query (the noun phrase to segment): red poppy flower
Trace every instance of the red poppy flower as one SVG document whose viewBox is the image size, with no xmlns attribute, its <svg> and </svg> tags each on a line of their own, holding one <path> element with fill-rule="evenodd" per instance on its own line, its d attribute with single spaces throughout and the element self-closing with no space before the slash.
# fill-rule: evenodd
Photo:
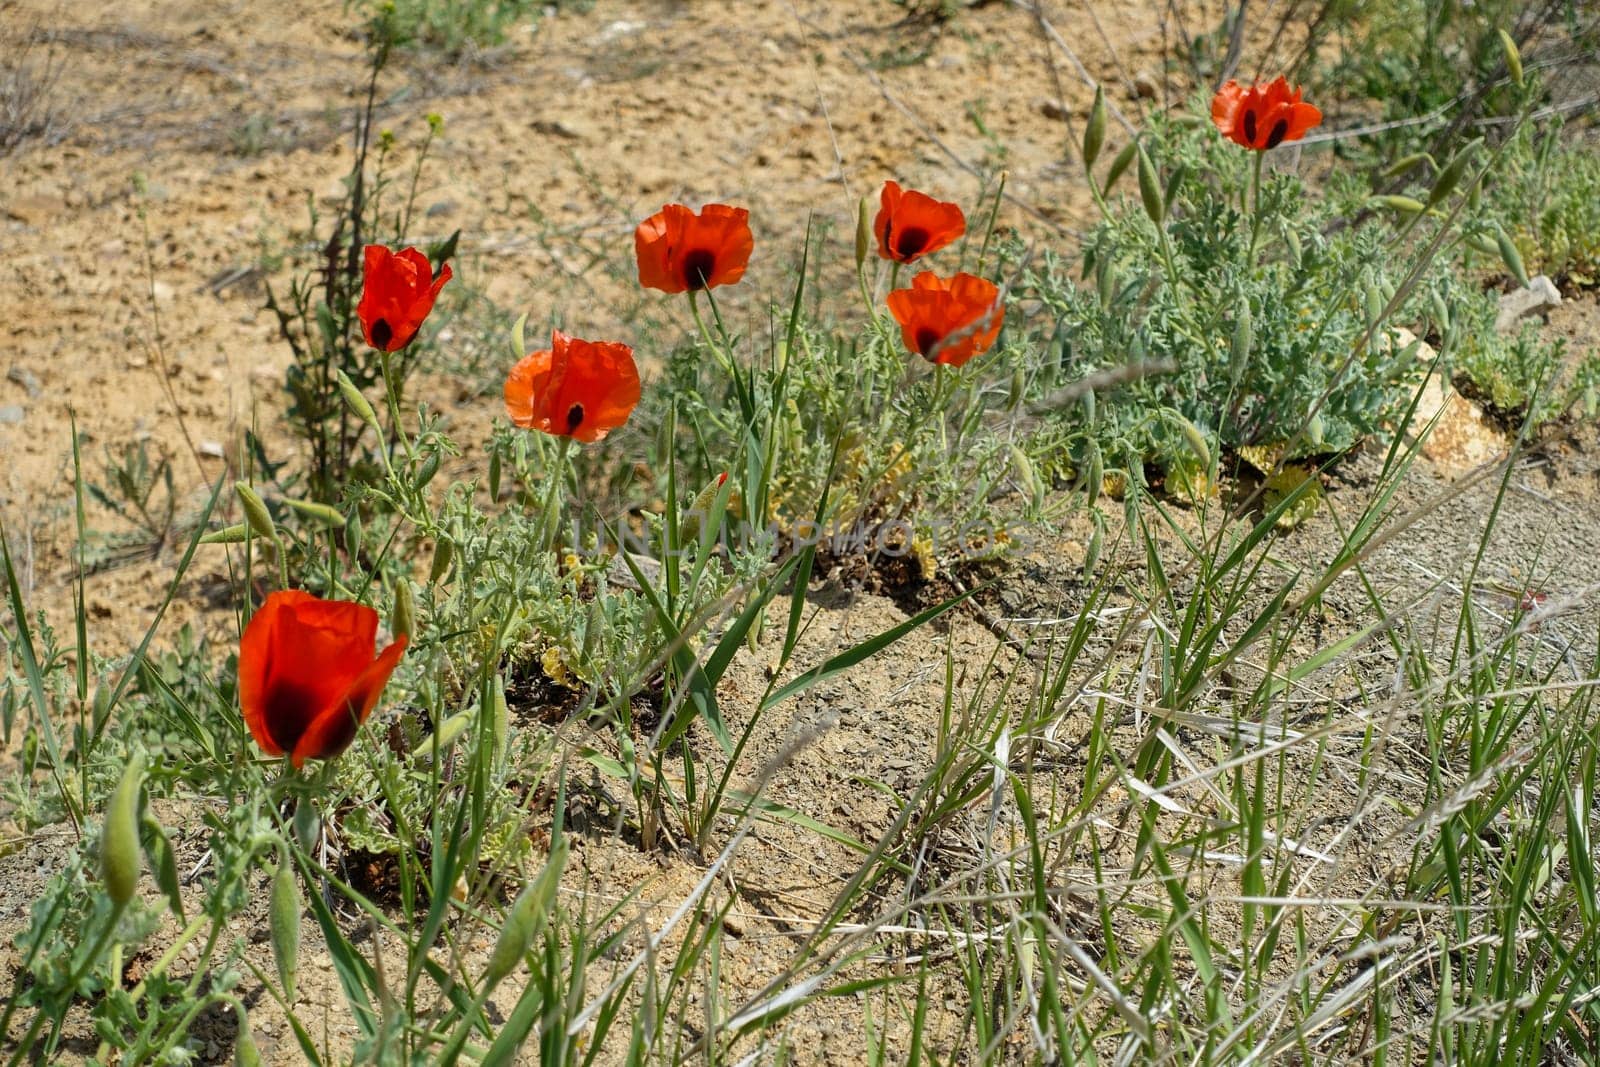
<svg viewBox="0 0 1600 1067">
<path fill-rule="evenodd" d="M 737 283 L 743 276 L 754 246 L 746 209 L 708 203 L 698 215 L 683 205 L 671 204 L 639 224 L 634 235 L 640 285 L 672 294 Z"/>
<path fill-rule="evenodd" d="M 437 295 L 452 275 L 450 265 L 443 265 L 437 279 L 433 278 L 429 261 L 421 251 L 408 247 L 396 253 L 381 245 L 368 245 L 365 249 L 363 292 L 357 310 L 366 343 L 384 352 L 393 352 L 408 346 L 432 309 Z"/>
<path fill-rule="evenodd" d="M 625 423 L 641 396 L 640 380 L 630 347 L 621 343 L 584 341 L 554 331 L 551 349 L 529 353 L 513 367 L 503 388 L 507 414 L 517 426 L 592 443 Z"/>
<path fill-rule="evenodd" d="M 999 291 L 993 283 L 967 273 L 958 273 L 946 281 L 930 271 L 922 271 L 914 278 L 911 288 L 892 291 L 887 298 L 888 307 L 901 328 L 906 347 L 934 363 L 959 366 L 991 347 L 997 338 L 1004 318 L 1004 307 L 999 302 Z"/>
<path fill-rule="evenodd" d="M 939 250 L 962 236 L 965 231 L 965 219 L 962 210 L 954 203 L 939 201 L 919 191 L 903 189 L 891 179 L 882 188 L 879 211 L 874 222 L 880 257 L 908 264 L 923 256 Z"/>
<path fill-rule="evenodd" d="M 325 759 L 339 755 L 350 745 L 360 724 L 370 715 L 408 643 L 404 634 L 375 656 L 378 615 L 373 609 L 357 603 L 323 600 L 299 590 L 271 593 L 243 631 L 238 662 L 238 692 L 245 722 L 257 743 L 269 755 L 289 754 L 296 769 L 308 758 Z"/>
<path fill-rule="evenodd" d="M 1245 87 L 1230 79 L 1215 95 L 1212 104 L 1212 116 L 1215 125 L 1228 139 L 1244 147 L 1261 151 L 1270 150 L 1285 142 L 1299 140 L 1308 131 L 1322 122 L 1322 115 L 1318 108 L 1301 100 L 1301 88 L 1291 90 L 1285 78 L 1281 76 L 1269 84 Z"/>
</svg>

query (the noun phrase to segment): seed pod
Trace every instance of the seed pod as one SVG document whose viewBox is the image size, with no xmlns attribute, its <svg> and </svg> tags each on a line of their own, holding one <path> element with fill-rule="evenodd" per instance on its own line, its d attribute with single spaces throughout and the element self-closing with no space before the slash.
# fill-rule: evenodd
<svg viewBox="0 0 1600 1067">
<path fill-rule="evenodd" d="M 1108 170 L 1102 192 L 1108 195 L 1112 188 L 1132 163 L 1138 148 L 1137 142 L 1129 142 L 1114 158 Z"/>
<path fill-rule="evenodd" d="M 309 520 L 329 528 L 345 526 L 345 516 L 335 508 L 322 503 L 284 498 L 284 502 L 292 509 Z"/>
<path fill-rule="evenodd" d="M 1086 170 L 1091 169 L 1096 161 L 1103 146 L 1107 124 L 1107 106 L 1102 86 L 1097 85 L 1094 101 L 1085 127 L 1082 142 L 1082 156 Z"/>
<path fill-rule="evenodd" d="M 1497 255 L 1499 251 L 1498 246 L 1495 241 L 1481 234 L 1470 234 L 1463 237 L 1463 242 L 1475 250 L 1486 255 Z"/>
<path fill-rule="evenodd" d="M 1523 67 L 1519 49 L 1515 42 L 1504 29 L 1500 29 L 1498 33 L 1508 70 L 1514 84 L 1519 88 L 1523 88 L 1525 84 Z"/>
<path fill-rule="evenodd" d="M 869 201 L 864 196 L 858 203 L 855 237 L 855 260 L 858 272 L 863 270 L 870 252 L 872 232 L 869 215 Z"/>
<path fill-rule="evenodd" d="M 391 620 L 391 631 L 397 637 L 403 636 L 409 639 L 414 632 L 415 616 L 415 607 L 409 579 L 402 577 L 397 580 Z"/>
<path fill-rule="evenodd" d="M 450 571 L 454 553 L 454 542 L 448 535 L 441 534 L 436 544 L 430 570 L 430 584 L 436 584 L 443 580 Z"/>
<path fill-rule="evenodd" d="M 100 847 L 100 872 L 108 894 L 119 912 L 135 895 L 140 868 L 140 837 L 138 823 L 138 811 L 145 761 L 143 752 L 136 752 L 126 765 L 118 785 L 109 800 L 102 828 Z"/>
<path fill-rule="evenodd" d="M 1021 447 L 1014 443 L 1009 446 L 1009 461 L 1018 482 L 1030 498 L 1035 508 L 1042 505 L 1044 494 L 1043 484 L 1032 461 Z"/>
<path fill-rule="evenodd" d="M 1500 230 L 1497 234 L 1497 249 L 1506 268 L 1519 285 L 1525 287 L 1529 286 L 1529 279 L 1520 253 L 1515 244 L 1504 231 Z"/>
<path fill-rule="evenodd" d="M 236 492 L 241 502 L 248 524 L 257 536 L 271 540 L 276 540 L 275 526 L 268 509 L 259 494 L 248 483 L 238 480 L 235 484 Z"/>
<path fill-rule="evenodd" d="M 250 1025 L 243 1006 L 236 1003 L 238 1033 L 236 1041 L 235 1062 L 236 1067 L 260 1067 L 262 1060 L 259 1049 L 254 1040 Z"/>
<path fill-rule="evenodd" d="M 1146 213 L 1153 223 L 1159 227 L 1162 223 L 1165 211 L 1159 178 L 1153 163 L 1141 145 L 1137 149 L 1137 175 L 1141 199 Z"/>
<path fill-rule="evenodd" d="M 1460 183 L 1466 169 L 1482 142 L 1480 137 L 1466 144 L 1442 169 L 1429 195 L 1427 203 L 1432 206 L 1442 201 L 1450 195 Z"/>
<path fill-rule="evenodd" d="M 1451 321 L 1448 305 L 1438 290 L 1431 290 L 1430 298 L 1435 321 L 1441 334 L 1448 332 Z"/>
<path fill-rule="evenodd" d="M 349 378 L 343 370 L 336 370 L 337 386 L 346 403 L 356 416 L 376 430 L 380 429 L 376 414 L 371 404 L 360 390 Z"/>
<path fill-rule="evenodd" d="M 247 523 L 238 523 L 203 535 L 199 540 L 199 544 L 231 544 L 242 543 L 247 540 L 248 530 Z"/>
<path fill-rule="evenodd" d="M 1426 210 L 1427 205 L 1411 197 L 1400 195 L 1383 195 L 1372 198 L 1374 202 L 1383 207 L 1403 214 L 1410 215 L 1419 214 Z"/>
<path fill-rule="evenodd" d="M 295 998 L 300 940 L 300 925 L 302 906 L 298 880 L 286 847 L 280 854 L 277 870 L 274 876 L 269 907 L 269 930 L 279 977 L 286 1002 L 292 1004 Z"/>
</svg>

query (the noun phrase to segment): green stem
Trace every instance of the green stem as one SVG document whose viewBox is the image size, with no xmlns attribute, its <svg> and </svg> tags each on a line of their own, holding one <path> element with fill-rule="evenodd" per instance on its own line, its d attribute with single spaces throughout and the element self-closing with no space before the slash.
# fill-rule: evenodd
<svg viewBox="0 0 1600 1067">
<path fill-rule="evenodd" d="M 1251 185 L 1252 213 L 1251 235 L 1247 259 L 1247 273 L 1254 274 L 1262 213 L 1261 208 L 1261 178 L 1265 156 L 1265 152 L 1256 152 Z"/>
<path fill-rule="evenodd" d="M 556 548 L 559 506 L 568 464 L 568 454 L 573 438 L 561 436 L 558 443 L 555 462 L 548 475 L 545 502 L 540 524 L 540 538 L 546 551 L 552 551 Z"/>
</svg>

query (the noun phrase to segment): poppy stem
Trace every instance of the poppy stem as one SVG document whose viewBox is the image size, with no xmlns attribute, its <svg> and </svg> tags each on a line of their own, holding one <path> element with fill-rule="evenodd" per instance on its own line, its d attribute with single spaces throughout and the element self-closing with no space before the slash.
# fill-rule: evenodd
<svg viewBox="0 0 1600 1067">
<path fill-rule="evenodd" d="M 546 551 L 553 551 L 557 543 L 559 506 L 567 467 L 568 454 L 572 439 L 567 436 L 559 436 L 555 461 L 549 472 L 545 504 L 540 523 L 540 539 Z"/>
<path fill-rule="evenodd" d="M 1256 263 L 1256 254 L 1261 222 L 1261 179 L 1265 153 L 1256 151 L 1251 185 L 1252 213 L 1251 235 L 1247 258 L 1247 272 L 1253 275 Z"/>
<path fill-rule="evenodd" d="M 403 427 L 399 396 L 395 386 L 388 352 L 380 352 L 380 368 L 385 387 L 387 401 L 390 412 L 391 433 L 399 439 L 405 449 L 408 459 L 415 463 L 416 455 L 413 446 Z M 386 465 L 392 470 L 389 454 L 390 448 L 388 442 L 383 442 L 383 451 Z"/>
</svg>

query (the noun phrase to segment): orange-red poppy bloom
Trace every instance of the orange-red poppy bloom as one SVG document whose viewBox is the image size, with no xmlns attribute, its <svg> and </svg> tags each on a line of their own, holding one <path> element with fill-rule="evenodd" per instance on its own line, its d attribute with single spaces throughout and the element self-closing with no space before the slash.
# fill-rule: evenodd
<svg viewBox="0 0 1600 1067">
<path fill-rule="evenodd" d="M 526 355 L 510 371 L 503 390 L 508 417 L 518 426 L 592 443 L 626 422 L 641 396 L 640 379 L 630 346 L 621 343 L 584 341 L 554 331 L 551 348 Z"/>
<path fill-rule="evenodd" d="M 352 602 L 322 600 L 306 592 L 290 590 L 271 593 L 244 629 L 238 661 L 238 694 L 245 722 L 256 742 L 269 755 L 289 754 L 296 769 L 307 759 L 327 759 L 341 754 L 352 742 L 360 724 L 370 715 L 408 643 L 403 634 L 380 653 L 375 653 L 378 614 L 370 607 Z"/>
<path fill-rule="evenodd" d="M 1228 139 L 1244 147 L 1261 151 L 1272 149 L 1283 143 L 1298 140 L 1323 120 L 1319 108 L 1301 100 L 1301 88 L 1291 90 L 1285 78 L 1281 76 L 1270 83 L 1245 87 L 1230 79 L 1215 95 L 1212 104 L 1213 123 Z"/>
<path fill-rule="evenodd" d="M 949 244 L 965 233 L 965 217 L 958 204 L 939 201 L 919 191 L 902 189 L 894 180 L 885 182 L 881 192 L 880 209 L 873 223 L 880 257 L 908 264 Z"/>
<path fill-rule="evenodd" d="M 888 307 L 901 328 L 905 346 L 932 362 L 959 367 L 994 344 L 1004 320 L 1004 307 L 999 301 L 999 289 L 987 280 L 962 272 L 946 280 L 924 270 L 914 278 L 911 288 L 892 291 L 887 298 Z"/>
<path fill-rule="evenodd" d="M 640 285 L 672 294 L 736 283 L 743 277 L 754 247 L 746 209 L 708 203 L 698 215 L 681 204 L 670 204 L 639 224 L 634 235 Z"/>
<path fill-rule="evenodd" d="M 393 352 L 408 346 L 432 309 L 439 292 L 452 275 L 450 266 L 446 263 L 434 279 L 428 258 L 415 248 L 406 248 L 397 253 L 379 245 L 367 245 L 365 249 L 363 292 L 357 310 L 366 343 L 382 351 Z"/>
</svg>

